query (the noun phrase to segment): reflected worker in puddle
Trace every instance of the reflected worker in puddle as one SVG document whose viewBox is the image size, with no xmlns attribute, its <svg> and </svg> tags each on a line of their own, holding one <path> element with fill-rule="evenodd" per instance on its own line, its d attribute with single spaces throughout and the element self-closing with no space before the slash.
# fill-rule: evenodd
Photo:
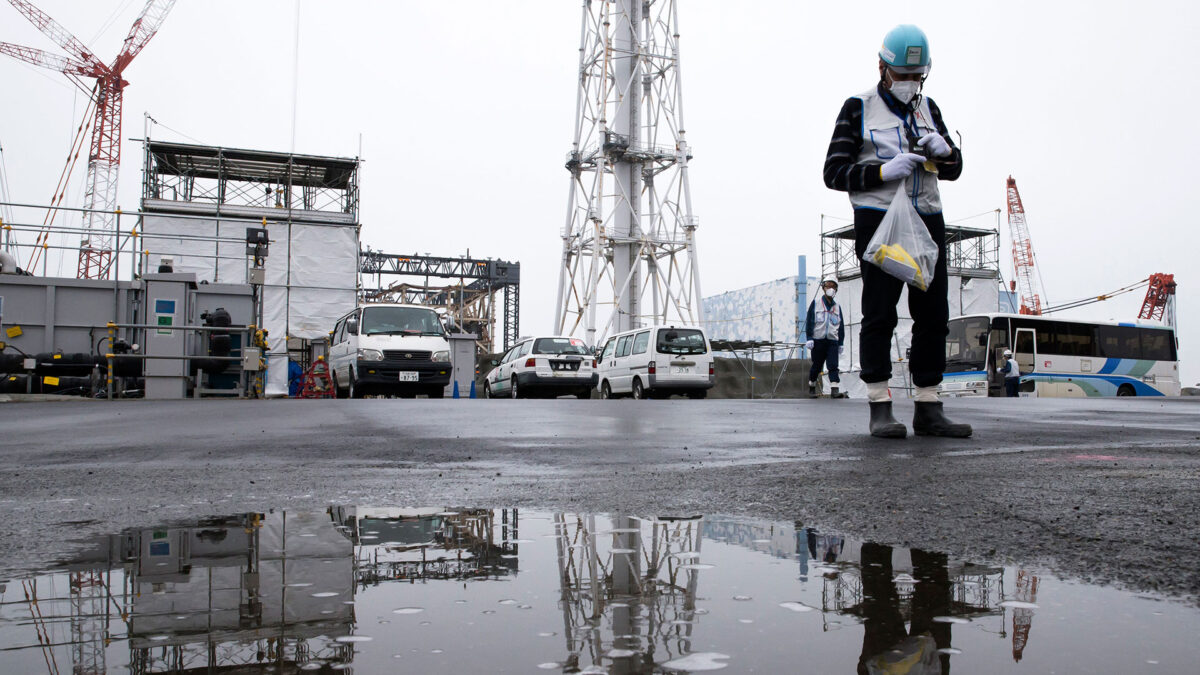
<svg viewBox="0 0 1200 675">
<path fill-rule="evenodd" d="M 951 624 L 934 622 L 933 617 L 949 615 L 951 611 L 951 588 L 946 555 L 914 549 L 910 550 L 913 567 L 913 580 L 893 575 L 892 547 L 871 543 L 864 543 L 861 550 L 861 571 L 863 598 L 861 613 L 864 620 L 863 650 L 859 660 L 857 672 L 861 675 L 946 675 L 950 673 L 950 654 L 938 651 L 951 648 Z M 908 605 L 910 628 L 905 628 L 904 605 Z"/>
</svg>

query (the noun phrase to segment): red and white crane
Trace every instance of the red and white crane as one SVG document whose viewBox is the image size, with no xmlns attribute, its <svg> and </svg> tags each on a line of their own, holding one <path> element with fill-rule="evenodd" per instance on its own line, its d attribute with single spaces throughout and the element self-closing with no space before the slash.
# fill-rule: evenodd
<svg viewBox="0 0 1200 675">
<path fill-rule="evenodd" d="M 1045 294 L 1036 269 L 1035 258 L 1023 207 L 1015 181 L 1010 175 L 1007 180 L 1007 195 L 1008 217 L 1012 238 L 1012 248 L 1016 289 L 1019 293 L 1019 314 L 1038 315 L 1042 314 L 1042 304 Z"/>
<path fill-rule="evenodd" d="M 1148 278 L 1106 294 L 1051 306 L 1044 305 L 1045 292 L 1037 271 L 1032 245 L 1021 199 L 1014 179 L 1010 176 L 1007 180 L 1007 194 L 1008 216 L 1013 243 L 1013 260 L 1015 275 L 1014 290 L 1019 290 L 1019 313 L 1034 315 L 1049 314 L 1109 299 L 1117 295 L 1129 292 L 1148 284 L 1147 292 L 1138 316 L 1140 320 L 1161 321 L 1175 329 L 1174 309 L 1176 285 L 1172 274 L 1154 273 Z"/>
<path fill-rule="evenodd" d="M 86 45 L 47 14 L 25 0 L 7 0 L 37 28 L 65 51 L 67 56 L 54 55 L 38 49 L 0 42 L 0 52 L 21 60 L 61 72 L 72 78 L 85 77 L 96 79 L 91 104 L 94 110 L 91 122 L 92 132 L 85 189 L 83 229 L 79 253 L 78 278 L 105 279 L 109 277 L 115 241 L 115 216 L 120 149 L 123 91 L 128 84 L 122 76 L 124 70 L 154 35 L 177 0 L 149 0 L 131 27 L 120 52 L 109 65 L 105 65 Z M 48 235 L 49 215 L 27 267 L 32 268 L 41 254 Z M 63 187 L 78 154 L 73 146 L 59 188 Z M 62 200 L 56 188 L 56 200 Z"/>
<path fill-rule="evenodd" d="M 1172 274 L 1154 273 L 1149 276 L 1147 292 L 1141 309 L 1138 318 L 1146 320 L 1161 321 L 1175 329 L 1174 305 L 1177 285 Z"/>
</svg>

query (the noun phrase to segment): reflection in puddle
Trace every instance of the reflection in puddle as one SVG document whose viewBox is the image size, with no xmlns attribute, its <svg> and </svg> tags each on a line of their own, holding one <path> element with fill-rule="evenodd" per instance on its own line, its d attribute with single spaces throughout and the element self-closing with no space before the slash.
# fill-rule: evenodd
<svg viewBox="0 0 1200 675">
<path fill-rule="evenodd" d="M 961 672 L 1066 672 L 1187 672 L 1200 615 L 1194 608 L 1101 588 L 1068 584 L 1018 568 L 977 565 L 936 552 L 885 546 L 797 526 L 710 517 L 650 518 L 474 509 L 383 509 L 335 506 L 321 513 L 274 512 L 208 519 L 193 525 L 138 529 L 107 537 L 59 571 L 0 585 L 0 672 L 218 672 L 526 672 L 541 669 L 565 673 L 783 672 L 946 673 Z"/>
</svg>

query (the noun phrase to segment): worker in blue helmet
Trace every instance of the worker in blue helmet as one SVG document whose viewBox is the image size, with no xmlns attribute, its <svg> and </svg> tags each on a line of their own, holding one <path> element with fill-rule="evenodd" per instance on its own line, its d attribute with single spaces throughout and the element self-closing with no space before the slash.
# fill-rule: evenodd
<svg viewBox="0 0 1200 675">
<path fill-rule="evenodd" d="M 939 108 L 923 91 L 932 63 L 927 36 L 914 25 L 899 25 L 887 33 L 878 52 L 879 81 L 870 90 L 846 99 L 839 114 L 824 164 L 824 181 L 828 188 L 847 192 L 853 208 L 856 251 L 860 260 L 898 189 L 902 184 L 940 250 L 932 281 L 925 291 L 908 287 L 908 304 L 913 323 L 909 367 L 915 387 L 914 432 L 919 435 L 966 437 L 972 433 L 971 425 L 955 423 L 945 417 L 937 391 L 944 372 L 948 311 L 944 221 L 939 189 L 940 181 L 956 180 L 962 172 L 962 155 L 951 139 Z M 888 382 L 892 375 L 892 336 L 898 320 L 896 306 L 906 284 L 873 265 L 862 265 L 862 318 L 859 341 L 861 373 L 871 407 L 870 432 L 874 437 L 905 438 L 907 428 L 894 418 Z"/>
</svg>

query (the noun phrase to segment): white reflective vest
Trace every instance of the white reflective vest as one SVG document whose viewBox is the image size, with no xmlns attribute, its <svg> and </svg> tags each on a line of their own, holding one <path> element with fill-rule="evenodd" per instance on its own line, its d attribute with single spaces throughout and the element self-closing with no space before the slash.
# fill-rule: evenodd
<svg viewBox="0 0 1200 675">
<path fill-rule="evenodd" d="M 821 339 L 838 340 L 842 317 L 840 305 L 835 302 L 831 308 L 826 308 L 822 298 L 818 298 L 814 301 L 813 340 Z"/>
<path fill-rule="evenodd" d="M 1009 371 L 1003 373 L 1006 379 L 1013 378 L 1019 378 L 1020 376 L 1019 366 L 1015 359 L 1009 358 L 1006 362 L 1010 369 Z"/>
<path fill-rule="evenodd" d="M 912 151 L 903 120 L 888 108 L 875 87 L 857 96 L 863 103 L 862 147 L 855 163 L 882 165 L 899 154 Z M 904 182 L 918 212 L 924 214 L 934 214 L 942 211 L 936 175 L 918 167 Z M 849 197 L 854 208 L 867 208 L 886 211 L 892 200 L 900 181 L 889 181 L 876 188 L 859 192 L 850 192 Z M 923 97 L 914 115 L 916 136 L 937 132 L 927 98 Z"/>
</svg>

